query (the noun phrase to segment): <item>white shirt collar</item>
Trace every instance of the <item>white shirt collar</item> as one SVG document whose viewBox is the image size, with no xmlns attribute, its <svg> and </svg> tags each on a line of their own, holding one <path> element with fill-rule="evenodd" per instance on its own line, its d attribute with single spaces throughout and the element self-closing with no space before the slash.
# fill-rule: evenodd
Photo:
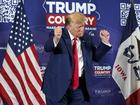
<svg viewBox="0 0 140 105">
<path fill-rule="evenodd" d="M 70 39 L 73 40 L 74 39 L 74 35 L 71 34 L 69 30 L 68 29 L 69 36 L 70 34 Z M 79 38 L 77 38 L 77 41 L 79 41 Z"/>
<path fill-rule="evenodd" d="M 70 39 L 73 40 L 74 38 L 74 37 L 70 32 L 68 29 L 69 36 L 70 34 Z"/>
</svg>

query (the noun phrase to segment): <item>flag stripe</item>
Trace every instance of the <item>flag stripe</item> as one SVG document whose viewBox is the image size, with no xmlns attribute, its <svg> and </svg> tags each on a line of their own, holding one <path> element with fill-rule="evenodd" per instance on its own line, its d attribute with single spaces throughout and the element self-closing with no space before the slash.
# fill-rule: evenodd
<svg viewBox="0 0 140 105">
<path fill-rule="evenodd" d="M 36 100 L 36 105 L 43 105 L 42 102 L 43 104 L 43 99 L 42 98 L 38 92 L 37 89 L 39 88 L 40 90 L 40 88 L 39 84 L 38 87 L 35 88 L 31 81 L 32 81 L 36 82 L 34 84 L 37 84 L 35 79 L 32 79 L 33 78 L 35 77 L 32 75 L 28 75 L 33 73 L 31 71 L 29 67 L 28 69 L 28 67 L 27 60 L 23 60 L 25 65 L 27 66 L 27 68 L 24 70 L 22 70 L 23 72 L 22 75 L 23 73 L 26 78 L 27 83 L 30 89 L 36 98 L 37 101 L 38 99 L 38 103 Z M 20 62 L 21 61 L 18 61 L 17 60 L 15 56 L 14 57 L 14 53 L 13 53 L 11 48 L 10 47 L 9 45 L 8 50 L 9 55 L 12 55 L 10 59 L 10 56 L 9 58 L 5 57 L 6 58 L 9 60 L 12 59 L 11 62 L 7 63 L 12 65 L 10 66 L 13 67 L 18 65 L 17 69 L 19 67 L 20 67 L 19 72 L 20 70 L 21 72 L 21 69 L 20 64 L 16 64 Z M 17 74 L 19 73 L 15 71 L 19 71 L 16 69 L 17 68 L 13 68 L 14 71 L 15 69 L 14 73 Z M 12 61 L 16 61 L 18 62 L 16 62 L 15 63 L 14 65 Z M 20 74 L 16 77 L 20 78 Z M 24 53 L 20 54 L 22 55 L 26 53 Z M 23 56 L 25 57 L 27 55 L 25 55 Z M 29 58 L 26 57 L 28 60 Z M 32 80 L 30 80 L 31 78 Z M 37 85 L 34 85 L 36 86 L 37 86 Z M 32 101 L 34 101 L 33 99 Z M 18 57 L 19 59 L 19 56 Z M 28 71 L 25 71 L 26 70 Z"/>
<path fill-rule="evenodd" d="M 35 99 L 31 91 L 31 90 L 28 85 L 30 83 L 26 83 L 28 82 L 26 78 L 28 78 L 27 74 L 28 72 L 27 70 L 27 73 L 25 68 L 22 69 L 21 65 L 20 64 L 20 59 L 19 60 L 16 58 L 22 58 L 20 56 L 16 57 L 9 45 L 8 46 L 8 50 L 7 50 L 9 55 L 10 55 L 11 58 L 9 58 L 13 61 L 16 61 L 14 62 L 13 62 L 16 68 L 16 71 L 20 71 L 17 73 L 20 73 L 19 79 L 20 77 L 20 75 L 23 80 L 25 86 L 28 94 L 29 94 L 30 98 L 30 99 L 33 101 L 29 103 L 32 105 L 31 103 L 35 104 L 33 105 L 38 105 L 38 101 L 37 103 L 36 98 Z M 22 55 L 22 54 L 21 53 L 21 55 Z M 32 97 L 31 98 L 31 96 L 32 96 Z"/>
<path fill-rule="evenodd" d="M 24 81 L 26 82 L 25 85 L 27 89 L 27 93 L 30 94 L 28 95 L 33 97 L 30 97 L 31 101 L 32 101 L 33 105 L 39 105 L 38 101 L 37 101 L 35 96 L 34 95 L 31 90 L 33 88 L 30 88 L 28 84 L 30 84 L 30 82 L 28 82 L 29 78 L 27 74 L 28 74 L 25 69 L 23 60 L 25 56 L 24 57 L 24 53 L 22 54 L 20 55 L 22 56 L 18 56 L 18 59 L 21 64 L 25 77 L 26 80 Z"/>
<path fill-rule="evenodd" d="M 4 68 L 8 75 L 10 75 L 9 77 L 11 77 L 11 79 L 16 87 L 20 95 L 20 96 L 25 104 L 27 104 L 28 101 L 30 102 L 31 101 L 25 99 L 29 98 L 26 96 L 27 91 L 26 93 L 24 86 L 23 88 L 24 85 L 22 84 L 23 82 L 18 70 L 17 70 L 10 57 L 7 53 L 5 57 L 5 62 L 3 64 L 5 65 Z M 12 74 L 12 77 L 11 75 Z"/>
<path fill-rule="evenodd" d="M 36 60 L 34 61 L 37 61 L 38 64 L 39 60 L 38 57 L 39 59 L 36 49 L 34 44 L 32 47 L 31 45 L 31 50 L 34 52 L 32 52 Z"/>
<path fill-rule="evenodd" d="M 0 93 L 0 105 L 4 105 L 2 97 L 1 98 L 2 95 Z"/>
<path fill-rule="evenodd" d="M 37 86 L 37 84 L 34 86 L 31 81 L 37 82 L 36 81 L 34 81 L 34 77 L 32 75 L 30 68 L 28 64 L 30 64 L 28 59 L 29 59 L 29 56 L 27 55 L 27 52 L 24 53 L 25 55 L 26 60 L 23 60 L 24 63 L 24 65 L 27 65 L 25 66 L 26 67 L 26 70 L 29 70 L 28 72 L 28 74 L 27 74 L 29 78 L 27 78 L 27 80 L 29 84 L 28 84 L 31 89 L 31 90 L 38 101 L 38 102 L 40 102 L 41 105 L 46 103 L 43 102 L 43 100 L 40 95 L 39 92 L 37 91 L 39 89 L 40 90 L 41 88 Z M 27 64 L 28 61 L 28 64 Z M 37 87 L 36 86 L 37 86 Z M 36 88 L 35 88 L 36 87 Z"/>
<path fill-rule="evenodd" d="M 36 70 L 37 74 L 38 75 L 40 79 L 39 83 L 42 85 L 42 80 L 43 82 L 42 77 L 40 74 L 40 70 L 39 72 L 40 68 L 41 67 L 35 65 L 39 65 L 38 62 L 39 62 L 36 49 L 35 46 L 35 44 L 31 46 L 29 50 L 27 49 L 28 56 L 29 55 L 31 56 L 29 56 L 31 61 L 32 61 L 32 65 L 33 64 Z M 31 59 L 32 57 L 34 59 L 32 60 Z M 29 51 L 30 53 L 28 53 Z M 29 54 L 31 53 L 31 55 Z M 34 62 L 33 63 L 33 61 L 34 61 Z"/>
<path fill-rule="evenodd" d="M 20 82 L 18 84 L 21 85 L 21 88 L 23 88 L 21 89 L 21 93 L 23 91 L 24 95 L 22 96 L 21 97 L 25 96 L 29 105 L 32 105 L 32 103 L 31 100 L 30 100 L 29 95 L 27 94 L 26 88 L 23 81 L 23 78 L 22 78 L 23 76 L 21 77 L 20 73 L 19 72 L 15 66 L 12 61 L 11 58 L 8 56 L 8 53 L 7 56 L 5 57 L 7 59 L 7 64 L 9 64 L 10 67 L 13 73 L 13 76 L 15 74 L 15 75 L 18 81 Z M 13 56 L 12 56 L 13 57 Z M 8 72 L 9 72 L 9 71 Z M 24 74 L 23 74 L 24 75 Z"/>
<path fill-rule="evenodd" d="M 138 90 L 129 96 L 126 100 L 127 105 L 140 105 L 140 98 L 139 100 L 140 96 L 139 98 L 140 94 L 140 89 L 138 89 Z"/>
<path fill-rule="evenodd" d="M 40 80 L 41 74 L 39 77 L 38 73 L 39 75 L 39 71 L 40 69 L 38 65 L 38 68 L 35 66 L 39 64 L 37 63 L 35 58 L 33 54 L 33 52 L 35 52 L 33 49 L 31 52 L 31 48 L 35 45 L 33 45 L 29 48 L 27 48 L 25 54 L 27 56 L 25 56 L 29 66 L 33 74 L 37 81 L 40 86 L 42 85 L 42 83 L 41 78 Z M 35 68 L 36 68 L 36 69 L 35 70 Z"/>
<path fill-rule="evenodd" d="M 0 95 L 2 95 L 5 100 L 7 100 L 7 104 L 10 105 L 15 105 L 12 103 L 16 102 L 17 102 L 17 101 L 14 95 L 13 95 L 11 99 L 9 96 L 9 95 L 13 94 L 12 90 L 10 88 L 7 83 L 4 79 L 0 73 L 0 81 L 1 79 L 0 90 L 1 94 Z M 9 91 L 11 94 L 8 94 Z M 2 85 L 3 84 L 5 85 Z"/>
<path fill-rule="evenodd" d="M 37 76 L 40 78 L 38 79 L 40 82 L 40 87 L 39 84 L 37 88 L 37 85 L 35 85 L 36 89 L 40 92 L 41 98 L 42 96 L 44 100 L 45 99 L 45 95 L 41 92 L 43 91 L 39 91 L 41 90 L 42 81 L 42 77 L 40 71 L 41 73 L 40 68 L 39 66 L 35 66 L 39 64 L 38 63 L 36 59 L 35 60 L 35 55 L 34 55 L 36 51 L 35 50 L 35 45 L 31 46 L 30 48 L 31 49 L 27 48 L 27 53 L 28 57 L 26 58 L 30 59 L 31 63 L 33 66 L 37 74 Z M 32 69 L 31 67 L 30 69 Z M 37 84 L 37 83 L 36 82 L 36 84 Z"/>
<path fill-rule="evenodd" d="M 15 97 L 16 97 L 16 98 L 19 101 L 19 103 L 21 103 L 22 105 L 24 105 L 24 103 L 22 99 L 21 96 L 16 86 L 15 86 L 17 84 L 13 83 L 13 80 L 12 81 L 9 75 L 7 75 L 6 71 L 4 70 L 4 68 L 2 68 L 3 72 L 1 73 L 3 75 L 4 80 L 6 80 L 7 83 L 7 82 L 10 88 L 10 87 Z M 11 75 L 12 77 L 14 77 L 14 76 L 12 76 L 12 74 Z M 10 73 L 10 72 L 7 72 Z M 14 82 L 15 82 L 15 79 Z M 14 78 L 13 78 L 14 79 Z"/>
<path fill-rule="evenodd" d="M 39 97 L 40 99 L 41 97 L 40 98 L 39 95 L 34 86 L 32 82 L 30 82 L 35 80 L 29 80 L 34 77 L 31 77 L 33 76 L 29 74 L 31 74 L 30 69 L 26 66 L 28 66 L 27 61 L 26 63 L 24 52 L 21 57 L 26 68 L 27 69 L 24 69 L 29 71 L 24 71 L 24 75 L 25 73 L 27 83 L 30 89 L 33 94 L 32 95 L 36 98 L 34 99 L 38 101 L 37 103 L 39 104 L 37 105 L 41 105 L 42 104 L 38 103 L 39 101 Z M 36 92 L 37 92 L 37 93 L 36 94 Z"/>
<path fill-rule="evenodd" d="M 27 78 L 30 78 L 27 76 L 28 71 L 26 72 L 26 70 L 24 69 L 22 69 L 19 63 L 20 61 L 18 61 L 18 60 L 14 54 L 11 48 L 10 48 L 10 46 L 8 46 L 8 50 L 7 51 L 8 51 L 8 54 L 11 55 L 11 58 L 8 58 L 8 59 L 12 59 L 12 61 L 16 61 L 12 63 L 15 63 L 14 66 L 16 66 L 16 68 L 12 69 L 15 70 L 15 74 L 21 73 L 19 74 L 18 78 L 20 78 L 20 76 L 22 77 L 23 80 L 24 80 L 24 84 L 26 88 L 28 88 L 28 89 L 25 90 L 28 90 L 28 94 L 29 94 L 29 96 L 32 96 L 30 94 L 33 93 L 30 91 L 31 88 L 28 88 L 29 86 L 27 84 L 30 84 L 30 82 L 28 83 Z M 34 98 L 32 99 L 32 103 L 35 103 L 37 105 L 38 102 L 36 101 L 36 98 Z M 19 71 L 18 73 L 16 71 Z M 18 57 L 19 58 L 19 56 Z M 16 69 L 16 70 L 15 70 Z M 26 80 L 25 79 L 26 79 Z M 26 83 L 27 82 L 27 83 Z M 20 84 L 20 83 L 19 83 Z M 30 92 L 29 91 L 30 91 Z"/>
<path fill-rule="evenodd" d="M 34 71 L 30 70 L 33 68 L 29 68 L 32 66 L 29 67 L 30 64 L 29 59 L 30 59 L 29 56 L 26 51 L 22 54 L 23 59 L 22 57 L 22 59 L 25 66 L 25 69 L 27 73 L 27 77 L 28 77 L 30 81 L 34 81 L 34 84 L 36 84 L 35 87 L 37 89 L 41 89 L 40 84 L 37 83 L 39 82 L 35 81 L 36 79 L 34 75 Z M 31 55 L 31 54 L 30 53 L 30 55 Z M 27 64 L 27 62 L 28 62 L 28 63 Z"/>
</svg>

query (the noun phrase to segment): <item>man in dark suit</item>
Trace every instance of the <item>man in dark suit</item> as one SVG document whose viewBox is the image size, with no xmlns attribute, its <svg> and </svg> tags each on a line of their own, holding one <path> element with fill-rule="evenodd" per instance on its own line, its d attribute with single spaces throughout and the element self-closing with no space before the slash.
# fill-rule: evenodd
<svg viewBox="0 0 140 105">
<path fill-rule="evenodd" d="M 65 22 L 65 28 L 62 29 L 61 27 L 56 27 L 53 32 L 50 33 L 50 36 L 45 45 L 45 51 L 51 53 L 47 69 L 44 75 L 43 81 L 43 85 L 42 89 L 46 96 L 47 105 L 85 105 L 87 100 L 88 102 L 89 100 L 88 86 L 92 83 L 90 83 L 89 80 L 91 77 L 92 64 L 92 60 L 93 60 L 97 61 L 101 59 L 111 47 L 110 43 L 109 42 L 109 36 L 110 38 L 109 32 L 105 30 L 101 30 L 100 33 L 101 43 L 98 48 L 95 47 L 93 43 L 92 37 L 88 35 L 84 32 L 84 28 L 85 16 L 81 13 L 76 12 L 71 14 L 70 14 L 66 17 Z M 73 55 L 73 50 L 76 48 L 73 48 L 74 44 L 74 39 L 76 40 L 75 43 L 77 43 L 76 46 L 77 56 Z M 76 66 L 78 70 L 78 78 L 76 77 L 78 79 L 74 79 L 75 77 L 73 76 L 75 71 L 74 72 Z M 75 81 L 76 80 L 75 84 L 73 81 Z"/>
</svg>

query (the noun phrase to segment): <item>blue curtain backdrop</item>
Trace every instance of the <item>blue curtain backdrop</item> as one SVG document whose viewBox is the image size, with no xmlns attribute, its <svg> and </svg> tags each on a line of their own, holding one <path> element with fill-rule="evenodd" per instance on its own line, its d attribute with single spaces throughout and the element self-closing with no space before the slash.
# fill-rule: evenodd
<svg viewBox="0 0 140 105">
<path fill-rule="evenodd" d="M 128 15 L 129 5 L 127 4 L 131 2 L 128 0 L 106 0 L 108 1 L 100 0 L 79 0 L 81 1 L 73 0 L 64 0 L 62 3 L 62 0 L 24 0 L 24 3 L 25 9 L 28 19 L 30 23 L 30 27 L 34 36 L 36 47 L 39 55 L 40 61 L 40 66 L 42 70 L 46 69 L 49 56 L 50 55 L 45 53 L 43 48 L 44 48 L 45 41 L 47 40 L 49 32 L 52 30 L 53 26 L 62 25 L 63 25 L 63 18 L 67 13 L 68 12 L 73 10 L 82 12 L 86 15 L 88 19 L 86 27 L 86 32 L 87 32 L 94 37 L 93 38 L 94 42 L 98 45 L 100 40 L 99 39 L 99 30 L 102 29 L 106 29 L 110 32 L 112 48 L 100 62 L 94 62 L 93 69 L 94 70 L 90 72 L 93 74 L 93 78 L 91 81 L 92 85 L 93 84 L 90 88 L 92 100 L 91 101 L 91 105 L 125 105 L 123 96 L 122 95 L 119 89 L 116 84 L 113 80 L 111 76 L 112 71 L 112 67 L 115 59 L 119 44 L 122 33 L 122 29 L 125 25 L 125 21 Z M 18 2 L 18 0 L 0 0 L 0 60 L 0 68 L 2 63 L 6 46 L 10 31 L 11 27 L 11 21 L 14 16 L 14 9 L 16 6 Z M 137 12 L 137 17 L 140 27 L 140 1 L 136 0 L 134 0 L 135 4 L 135 8 Z M 69 4 L 69 8 L 65 6 Z M 74 5 L 74 9 L 70 8 Z M 81 9 L 77 8 L 80 5 Z M 8 6 L 9 10 L 6 8 Z M 53 18 L 50 17 L 53 16 Z M 53 2 L 52 4 L 50 3 Z M 65 8 L 60 8 L 63 7 Z"/>
</svg>

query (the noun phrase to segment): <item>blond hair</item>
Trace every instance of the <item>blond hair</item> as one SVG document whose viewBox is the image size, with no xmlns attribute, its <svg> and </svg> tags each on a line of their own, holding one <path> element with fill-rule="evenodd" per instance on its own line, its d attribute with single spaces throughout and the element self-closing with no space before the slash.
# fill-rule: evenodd
<svg viewBox="0 0 140 105">
<path fill-rule="evenodd" d="M 84 14 L 77 12 L 73 12 L 75 13 L 72 13 L 66 16 L 65 21 L 65 26 L 66 26 L 73 22 L 76 23 L 80 23 L 80 24 L 85 22 L 85 18 L 86 19 L 84 15 Z"/>
</svg>

